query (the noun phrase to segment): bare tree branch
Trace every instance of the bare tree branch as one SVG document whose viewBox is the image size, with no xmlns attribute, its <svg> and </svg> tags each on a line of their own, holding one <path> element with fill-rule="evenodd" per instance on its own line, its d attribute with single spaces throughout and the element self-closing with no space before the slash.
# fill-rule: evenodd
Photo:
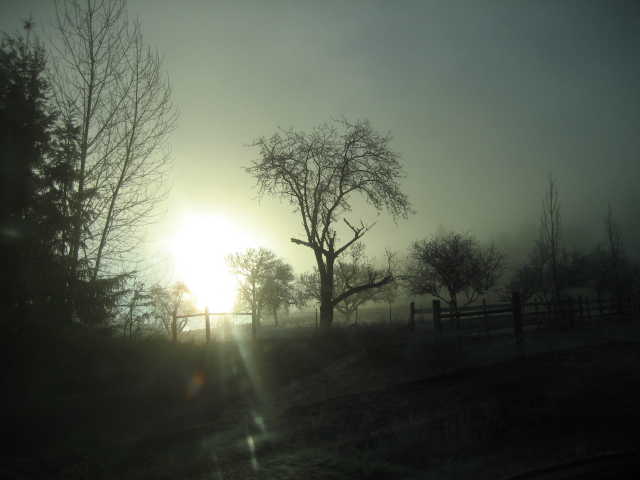
<svg viewBox="0 0 640 480">
<path fill-rule="evenodd" d="M 170 102 L 171 88 L 162 69 L 162 59 L 158 52 L 144 43 L 138 21 L 129 22 L 125 2 L 116 0 L 56 0 L 51 43 L 53 50 L 50 77 L 56 102 L 64 123 L 78 128 L 78 134 L 71 138 L 77 149 L 77 180 L 73 186 L 73 203 L 70 207 L 73 218 L 73 232 L 68 241 L 72 267 L 74 271 L 84 265 L 91 280 L 123 270 L 132 253 L 144 240 L 146 226 L 162 218 L 162 212 L 157 210 L 157 204 L 168 195 L 167 179 L 171 168 L 170 151 L 166 144 L 169 133 L 176 128 L 177 111 Z"/>
<path fill-rule="evenodd" d="M 306 239 L 291 238 L 293 243 L 313 249 L 320 278 L 321 318 L 323 325 L 331 326 L 334 304 L 334 265 L 338 257 L 363 237 L 373 227 L 360 222 L 359 228 L 345 217 L 351 210 L 353 196 L 359 196 L 379 212 L 385 210 L 396 220 L 413 213 L 406 195 L 402 193 L 398 180 L 405 176 L 400 163 L 400 155 L 389 148 L 391 135 L 382 136 L 373 130 L 366 119 L 352 123 L 343 117 L 330 124 L 325 124 L 307 133 L 281 129 L 270 138 L 259 138 L 249 145 L 260 148 L 260 159 L 244 170 L 256 178 L 259 199 L 266 195 L 287 199 L 301 219 Z M 353 293 L 341 292 L 342 299 L 370 288 L 378 288 L 386 283 L 371 281 L 352 288 Z M 347 226 L 350 236 L 340 247 L 336 224 L 341 218 Z"/>
<path fill-rule="evenodd" d="M 451 231 L 445 236 L 416 241 L 411 245 L 409 257 L 402 280 L 409 293 L 417 295 L 429 294 L 441 299 L 455 307 L 459 306 L 460 296 L 464 295 L 466 299 L 465 305 L 471 303 L 494 287 L 503 273 L 505 256 L 497 252 L 494 244 L 483 248 L 474 236 L 467 232 L 461 234 Z"/>
</svg>

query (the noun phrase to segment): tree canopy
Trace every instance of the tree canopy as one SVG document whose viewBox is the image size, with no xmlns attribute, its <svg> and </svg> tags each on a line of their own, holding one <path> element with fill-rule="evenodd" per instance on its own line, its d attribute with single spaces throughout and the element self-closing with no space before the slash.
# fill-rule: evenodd
<svg viewBox="0 0 640 480">
<path fill-rule="evenodd" d="M 157 205 L 168 193 L 166 182 L 171 165 L 166 137 L 176 126 L 177 110 L 170 104 L 171 88 L 163 71 L 161 55 L 143 41 L 139 21 L 129 21 L 126 2 L 119 0 L 55 0 L 55 10 L 45 48 L 34 32 L 35 24 L 31 19 L 22 22 L 27 38 L 3 36 L 0 69 L 0 148 L 2 155 L 0 186 L 0 223 L 4 271 L 15 273 L 13 278 L 7 278 L 6 303 L 21 312 L 47 304 L 48 317 L 64 317 L 68 322 L 103 323 L 113 319 L 139 257 L 138 248 L 144 239 L 145 226 L 163 216 Z M 50 308 L 55 304 L 55 316 Z"/>
<path fill-rule="evenodd" d="M 173 325 L 174 316 L 179 316 L 183 317 L 197 312 L 198 310 L 193 296 L 187 285 L 183 282 L 176 282 L 171 288 L 163 288 L 158 285 L 154 286 L 149 294 L 150 298 L 151 316 L 161 323 L 168 333 L 173 333 L 175 327 L 175 334 L 182 332 L 188 323 L 188 318 L 179 318 Z"/>
<path fill-rule="evenodd" d="M 390 148 L 391 134 L 381 135 L 372 128 L 368 120 L 359 120 L 353 123 L 343 117 L 331 123 L 314 128 L 310 133 L 282 130 L 269 138 L 258 138 L 251 145 L 260 148 L 260 158 L 245 170 L 256 179 L 260 197 L 267 195 L 288 200 L 301 221 L 304 233 L 302 238 L 290 238 L 293 243 L 308 247 L 313 251 L 320 279 L 320 298 L 321 324 L 330 326 L 333 319 L 333 308 L 346 297 L 367 289 L 380 287 L 392 281 L 392 276 L 351 286 L 339 299 L 334 296 L 334 263 L 343 252 L 358 241 L 372 226 L 346 217 L 351 214 L 354 199 L 360 197 L 377 211 L 387 211 L 394 219 L 405 218 L 413 211 L 407 197 L 401 190 L 399 180 L 405 176 L 400 161 L 401 155 Z M 344 222 L 348 236 L 340 245 L 337 230 L 338 222 Z"/>
<path fill-rule="evenodd" d="M 451 231 L 448 234 L 412 242 L 403 281 L 409 293 L 418 295 L 429 294 L 446 301 L 454 307 L 458 307 L 462 295 L 466 300 L 464 305 L 471 303 L 494 287 L 502 274 L 505 256 L 499 253 L 494 244 L 485 247 L 481 246 L 476 238 L 468 232 L 462 233 Z"/>
<path fill-rule="evenodd" d="M 258 249 L 250 248 L 243 252 L 238 252 L 225 257 L 230 272 L 236 276 L 238 284 L 237 304 L 242 308 L 250 308 L 252 315 L 252 330 L 254 338 L 264 308 L 269 308 L 277 314 L 277 310 L 293 299 L 293 287 L 292 282 L 294 278 L 292 267 L 281 259 L 272 251 L 263 247 Z"/>
<path fill-rule="evenodd" d="M 177 112 L 171 102 L 171 88 L 162 68 L 162 57 L 143 40 L 139 21 L 129 21 L 126 2 L 117 0 L 56 0 L 50 40 L 51 56 L 49 75 L 54 99 L 62 121 L 67 128 L 66 140 L 75 170 L 74 181 L 66 185 L 69 195 L 68 214 L 72 220 L 72 232 L 65 239 L 71 278 L 82 277 L 86 283 L 95 283 L 131 272 L 136 250 L 143 242 L 147 225 L 162 218 L 162 213 L 156 205 L 168 195 L 167 179 L 172 164 L 167 143 L 168 134 L 176 128 Z M 74 300 L 81 288 L 95 288 L 74 281 L 69 284 L 70 303 L 75 305 Z"/>
<path fill-rule="evenodd" d="M 73 175 L 68 163 L 60 160 L 55 136 L 57 113 L 48 99 L 49 85 L 46 76 L 46 52 L 38 40 L 4 35 L 0 44 L 0 290 L 0 320 L 15 323 L 31 315 L 47 313 L 48 318 L 60 318 L 64 310 L 66 271 L 64 258 L 60 243 L 68 231 L 69 223 L 65 217 L 63 205 L 63 186 Z"/>
</svg>

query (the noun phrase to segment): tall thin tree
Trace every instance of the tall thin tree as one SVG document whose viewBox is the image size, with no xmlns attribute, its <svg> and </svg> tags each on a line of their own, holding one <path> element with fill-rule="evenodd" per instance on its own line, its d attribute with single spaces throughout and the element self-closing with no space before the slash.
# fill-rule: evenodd
<svg viewBox="0 0 640 480">
<path fill-rule="evenodd" d="M 608 266 L 611 272 L 611 285 L 618 312 L 623 314 L 623 305 L 627 280 L 628 282 L 626 259 L 622 235 L 622 229 L 620 223 L 614 218 L 611 206 L 609 205 L 605 219 L 604 240 L 603 249 L 606 254 Z"/>
<path fill-rule="evenodd" d="M 542 203 L 543 210 L 540 220 L 539 236 L 529 254 L 529 269 L 536 297 L 547 302 L 553 301 L 558 302 L 566 294 L 568 289 L 579 286 L 581 282 L 579 273 L 581 260 L 581 256 L 576 252 L 571 253 L 564 247 L 563 227 L 558 189 L 554 178 L 550 175 L 548 180 L 549 184 Z"/>
<path fill-rule="evenodd" d="M 176 127 L 177 113 L 170 100 L 171 88 L 162 70 L 162 59 L 156 51 L 144 43 L 139 20 L 129 22 L 125 0 L 56 0 L 52 34 L 49 38 L 54 53 L 50 76 L 57 104 L 65 123 L 76 127 L 77 133 L 72 137 L 77 153 L 77 178 L 72 187 L 73 192 L 70 212 L 73 218 L 73 230 L 68 242 L 72 279 L 79 269 L 83 269 L 83 277 L 94 282 L 103 274 L 109 276 L 127 269 L 124 265 L 133 251 L 144 239 L 145 227 L 150 221 L 158 220 L 156 206 L 167 194 L 166 179 L 172 165 L 166 141 L 168 134 Z"/>
</svg>

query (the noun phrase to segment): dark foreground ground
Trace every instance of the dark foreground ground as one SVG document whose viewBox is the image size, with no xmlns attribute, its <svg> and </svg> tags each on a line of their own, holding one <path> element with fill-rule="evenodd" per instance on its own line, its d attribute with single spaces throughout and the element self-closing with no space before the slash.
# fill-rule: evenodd
<svg viewBox="0 0 640 480">
<path fill-rule="evenodd" d="M 633 322 L 618 322 L 570 333 L 529 333 L 520 347 L 508 336 L 488 339 L 435 337 L 380 328 L 359 328 L 311 338 L 303 336 L 250 343 L 230 340 L 210 347 L 149 342 L 136 345 L 97 342 L 82 338 L 3 338 L 2 343 L 2 381 L 0 395 L 0 478 L 81 479 L 492 479 L 514 476 L 519 479 L 572 479 L 637 478 L 640 443 L 640 326 Z M 568 462 L 562 473 L 544 466 Z"/>
</svg>

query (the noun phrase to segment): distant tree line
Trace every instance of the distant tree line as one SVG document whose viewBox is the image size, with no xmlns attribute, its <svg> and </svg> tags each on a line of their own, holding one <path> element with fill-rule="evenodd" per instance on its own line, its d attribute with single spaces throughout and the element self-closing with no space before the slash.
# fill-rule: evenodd
<svg viewBox="0 0 640 480">
<path fill-rule="evenodd" d="M 401 280 L 409 295 L 428 295 L 445 300 L 451 307 L 464 306 L 477 300 L 480 296 L 495 292 L 503 301 L 510 301 L 512 291 L 519 291 L 522 301 L 557 302 L 574 292 L 591 291 L 600 299 L 613 299 L 621 312 L 625 297 L 630 294 L 637 293 L 640 287 L 640 266 L 626 256 L 623 245 L 621 225 L 615 220 L 610 205 L 604 220 L 604 238 L 591 253 L 582 253 L 576 249 L 568 250 L 564 244 L 563 229 L 558 187 L 554 178 L 549 175 L 549 185 L 542 202 L 542 214 L 540 219 L 539 234 L 528 253 L 528 261 L 507 271 L 506 257 L 497 251 L 495 244 L 483 247 L 472 234 L 451 232 L 445 235 L 414 242 L 411 246 L 407 262 Z M 465 302 L 460 303 L 461 296 Z"/>
<path fill-rule="evenodd" d="M 515 268 L 500 290 L 505 299 L 510 291 L 520 290 L 523 301 L 533 299 L 544 302 L 557 301 L 575 291 L 583 290 L 592 292 L 599 299 L 613 299 L 621 311 L 625 296 L 640 293 L 640 266 L 637 260 L 628 257 L 624 249 L 621 224 L 614 217 L 611 206 L 608 207 L 603 224 L 603 240 L 597 244 L 591 252 L 584 253 L 577 249 L 569 250 L 564 241 L 563 224 L 559 199 L 559 191 L 554 178 L 549 176 L 549 185 L 542 203 L 542 214 L 540 219 L 539 236 L 528 253 L 528 262 Z"/>
<path fill-rule="evenodd" d="M 496 294 L 507 301 L 513 291 L 519 291 L 523 301 L 534 300 L 545 302 L 559 301 L 572 292 L 591 290 L 598 297 L 615 299 L 621 311 L 625 296 L 638 292 L 640 285 L 640 269 L 637 263 L 627 258 L 622 241 L 622 229 L 609 207 L 605 220 L 604 238 L 590 254 L 567 249 L 564 243 L 559 191 L 554 178 L 549 175 L 549 185 L 542 202 L 539 235 L 531 247 L 526 264 L 509 269 L 506 256 L 500 253 L 494 243 L 483 246 L 471 232 L 454 232 L 414 241 L 402 267 L 395 260 L 396 254 L 389 254 L 388 267 L 375 269 L 365 256 L 361 238 L 372 226 L 355 227 L 345 216 L 351 212 L 350 195 L 361 194 L 379 211 L 384 205 L 394 217 L 411 213 L 410 205 L 396 183 L 402 172 L 397 163 L 399 156 L 387 148 L 390 136 L 382 137 L 373 131 L 368 122 L 350 123 L 343 118 L 335 122 L 337 126 L 325 125 L 308 134 L 284 131 L 268 139 L 260 139 L 253 144 L 261 148 L 262 158 L 246 170 L 257 179 L 261 195 L 268 194 L 288 199 L 300 217 L 307 239 L 292 238 L 291 242 L 311 248 L 317 264 L 312 273 L 302 274 L 298 280 L 297 292 L 298 305 L 305 305 L 310 301 L 320 304 L 321 322 L 330 327 L 334 308 L 344 315 L 348 320 L 357 307 L 366 303 L 393 302 L 399 287 L 409 295 L 427 295 L 445 300 L 451 307 L 461 307 L 477 301 L 482 296 Z M 336 223 L 339 219 L 345 223 L 352 236 L 339 247 Z"/>
</svg>

